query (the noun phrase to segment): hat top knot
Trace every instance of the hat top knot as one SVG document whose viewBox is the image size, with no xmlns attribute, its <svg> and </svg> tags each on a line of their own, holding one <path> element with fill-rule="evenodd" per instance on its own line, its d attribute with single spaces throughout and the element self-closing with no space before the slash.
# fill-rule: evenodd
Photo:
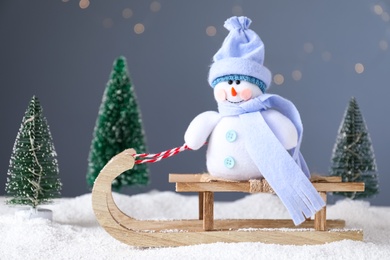
<svg viewBox="0 0 390 260">
<path fill-rule="evenodd" d="M 245 30 L 249 29 L 249 27 L 252 21 L 249 18 L 241 16 L 242 17 L 240 17 L 235 16 L 230 18 L 225 21 L 224 26 L 227 30 L 231 31 L 236 29 L 240 29 Z"/>
<path fill-rule="evenodd" d="M 231 76 L 237 75 L 246 79 L 255 78 L 256 83 L 262 81 L 265 85 L 264 91 L 271 84 L 271 72 L 263 65 L 264 59 L 264 45 L 260 37 L 252 30 L 249 27 L 252 21 L 248 18 L 243 16 L 240 17 L 234 16 L 225 21 L 224 26 L 229 31 L 220 48 L 213 57 L 213 62 L 210 68 L 208 80 L 210 85 L 213 87 L 218 80 L 226 80 Z"/>
</svg>

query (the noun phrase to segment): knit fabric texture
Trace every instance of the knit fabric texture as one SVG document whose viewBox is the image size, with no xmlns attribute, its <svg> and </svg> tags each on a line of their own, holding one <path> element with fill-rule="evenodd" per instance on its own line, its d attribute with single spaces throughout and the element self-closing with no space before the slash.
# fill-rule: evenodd
<svg viewBox="0 0 390 260">
<path fill-rule="evenodd" d="M 216 79 L 211 83 L 211 86 L 214 88 L 218 83 L 227 81 L 231 80 L 236 81 L 234 80 L 246 81 L 256 85 L 261 89 L 262 93 L 265 93 L 266 89 L 266 84 L 261 80 L 254 77 L 242 75 L 225 75 L 227 76 L 223 76 Z"/>
<path fill-rule="evenodd" d="M 213 57 L 213 63 L 210 68 L 208 80 L 210 86 L 218 78 L 229 75 L 241 75 L 253 77 L 264 82 L 267 89 L 271 83 L 271 72 L 263 65 L 264 59 L 264 45 L 261 39 L 253 30 L 249 29 L 251 22 L 249 18 L 243 16 L 239 17 L 234 16 L 226 20 L 224 26 L 229 32 L 221 47 Z"/>
</svg>

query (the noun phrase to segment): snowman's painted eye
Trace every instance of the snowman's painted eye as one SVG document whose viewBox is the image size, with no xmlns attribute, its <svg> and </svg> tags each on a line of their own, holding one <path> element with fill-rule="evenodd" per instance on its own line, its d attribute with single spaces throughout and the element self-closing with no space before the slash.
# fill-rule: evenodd
<svg viewBox="0 0 390 260">
<path fill-rule="evenodd" d="M 236 84 L 239 85 L 240 84 L 240 80 L 236 80 Z"/>
<path fill-rule="evenodd" d="M 231 85 L 233 84 L 233 81 L 232 80 L 228 80 L 228 84 Z"/>
</svg>

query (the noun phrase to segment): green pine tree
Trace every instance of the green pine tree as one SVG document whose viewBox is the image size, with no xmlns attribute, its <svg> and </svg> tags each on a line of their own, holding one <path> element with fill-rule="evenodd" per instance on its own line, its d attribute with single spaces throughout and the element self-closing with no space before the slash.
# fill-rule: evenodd
<svg viewBox="0 0 390 260">
<path fill-rule="evenodd" d="M 365 192 L 336 192 L 333 194 L 344 196 L 353 199 L 357 199 L 371 197 L 379 192 L 378 186 L 377 168 L 373 149 L 371 141 L 365 122 L 358 105 L 354 97 L 352 97 L 346 110 L 339 129 L 331 160 L 332 165 L 330 171 L 330 176 L 341 176 L 343 182 L 365 182 Z"/>
<path fill-rule="evenodd" d="M 6 192 L 8 197 L 7 204 L 28 205 L 35 208 L 39 205 L 50 203 L 52 199 L 60 197 L 61 183 L 59 177 L 59 172 L 57 158 L 52 138 L 47 121 L 43 114 L 39 100 L 34 96 L 31 100 L 22 121 L 20 129 L 17 135 L 10 161 L 6 186 Z"/>
<path fill-rule="evenodd" d="M 145 140 L 140 111 L 139 111 L 134 88 L 130 80 L 127 68 L 126 60 L 123 56 L 115 60 L 110 78 L 106 86 L 94 131 L 93 138 L 89 155 L 89 160 L 87 176 L 87 184 L 92 187 L 97 176 L 108 161 L 115 155 L 128 148 L 134 148 L 139 153 L 144 153 L 146 149 Z M 146 164 L 138 164 L 131 170 L 125 172 L 118 176 L 112 184 L 113 188 L 118 191 L 124 186 L 130 186 L 136 184 L 144 185 L 148 183 L 148 169 Z"/>
</svg>

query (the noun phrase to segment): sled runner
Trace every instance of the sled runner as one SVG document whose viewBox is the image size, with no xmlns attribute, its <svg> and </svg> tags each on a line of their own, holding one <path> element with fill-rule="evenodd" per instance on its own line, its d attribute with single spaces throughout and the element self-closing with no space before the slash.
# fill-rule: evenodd
<svg viewBox="0 0 390 260">
<path fill-rule="evenodd" d="M 176 192 L 199 192 L 199 218 L 186 220 L 137 220 L 123 213 L 116 205 L 112 195 L 111 183 L 117 176 L 133 167 L 136 161 L 134 157 L 136 153 L 133 149 L 128 149 L 113 157 L 102 170 L 95 182 L 92 193 L 93 210 L 100 225 L 112 236 L 118 240 L 132 246 L 147 247 L 181 246 L 221 242 L 255 242 L 302 245 L 320 244 L 347 239 L 354 240 L 363 240 L 363 231 L 344 229 L 345 221 L 341 220 L 326 220 L 326 207 L 317 213 L 314 220 L 307 220 L 296 228 L 291 220 L 271 219 L 243 219 L 219 220 L 213 218 L 214 192 L 245 192 L 249 193 L 264 192 L 273 192 L 265 180 L 255 180 L 236 182 L 215 179 L 207 174 L 170 174 L 169 181 L 176 184 Z M 342 183 L 338 177 L 315 177 L 311 181 L 326 203 L 326 192 L 343 191 L 353 192 L 364 191 L 364 183 Z"/>
</svg>

